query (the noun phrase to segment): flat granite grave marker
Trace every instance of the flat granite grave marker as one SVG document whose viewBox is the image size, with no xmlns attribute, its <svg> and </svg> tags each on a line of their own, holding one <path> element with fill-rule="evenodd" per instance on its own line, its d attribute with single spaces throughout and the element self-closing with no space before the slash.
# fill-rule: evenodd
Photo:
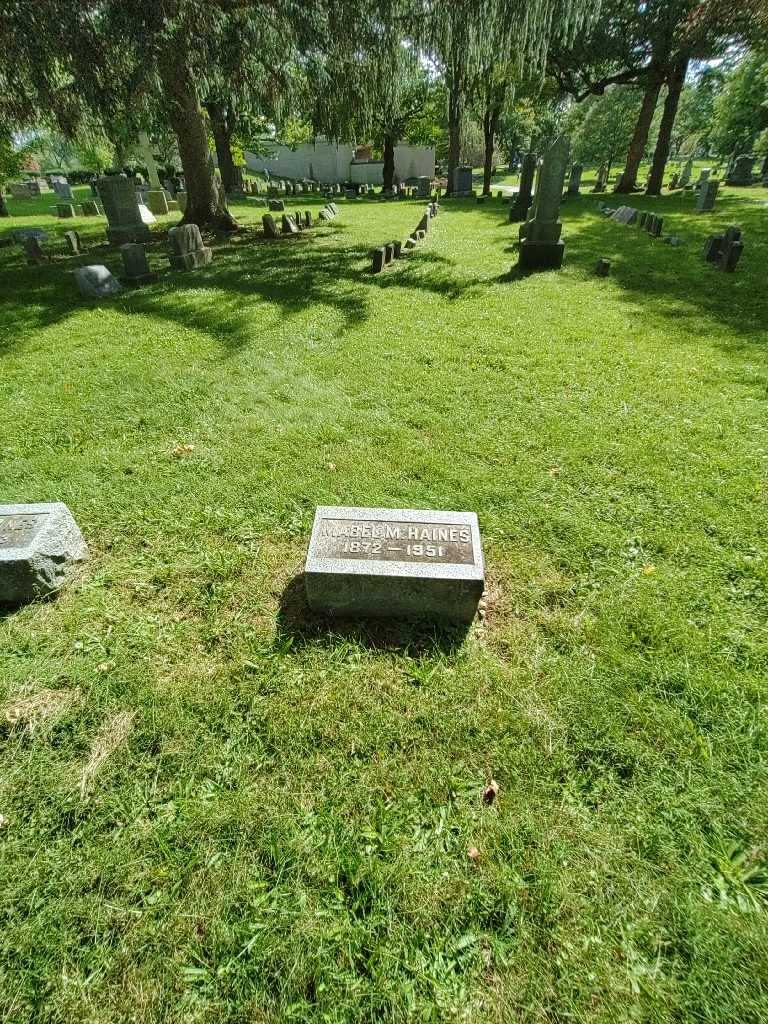
<svg viewBox="0 0 768 1024">
<path fill-rule="evenodd" d="M 87 558 L 87 547 L 78 527 L 65 504 L 51 503 L 0 505 L 0 605 L 17 606 L 57 591 L 65 582 L 77 563 Z"/>
<path fill-rule="evenodd" d="M 308 604 L 313 611 L 346 617 L 433 619 L 467 623 L 472 622 L 484 589 L 484 563 L 477 516 L 473 513 L 448 511 L 334 507 L 317 507 L 305 568 L 305 581 Z"/>
</svg>

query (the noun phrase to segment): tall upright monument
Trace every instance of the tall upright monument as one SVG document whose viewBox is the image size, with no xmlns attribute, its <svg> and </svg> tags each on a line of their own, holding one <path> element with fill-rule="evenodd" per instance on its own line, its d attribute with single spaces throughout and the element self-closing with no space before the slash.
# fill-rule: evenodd
<svg viewBox="0 0 768 1024">
<path fill-rule="evenodd" d="M 519 268 L 523 271 L 558 269 L 563 265 L 564 243 L 561 238 L 562 224 L 559 220 L 559 212 L 570 153 L 570 139 L 564 135 L 558 138 L 546 151 L 538 171 L 534 199 L 525 222 L 519 229 L 520 245 Z"/>
</svg>

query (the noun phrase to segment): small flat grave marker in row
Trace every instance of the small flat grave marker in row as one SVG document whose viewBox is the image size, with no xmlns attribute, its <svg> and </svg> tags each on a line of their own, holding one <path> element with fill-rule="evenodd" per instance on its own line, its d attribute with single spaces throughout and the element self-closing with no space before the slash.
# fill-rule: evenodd
<svg viewBox="0 0 768 1024">
<path fill-rule="evenodd" d="M 63 585 L 77 563 L 87 558 L 87 547 L 72 515 L 63 503 L 0 505 L 0 605 L 17 606 L 55 592 Z"/>
<path fill-rule="evenodd" d="M 305 568 L 305 581 L 308 604 L 313 611 L 345 617 L 432 619 L 469 623 L 474 618 L 484 587 L 484 562 L 477 516 L 470 512 L 321 506 L 317 508 Z"/>
</svg>

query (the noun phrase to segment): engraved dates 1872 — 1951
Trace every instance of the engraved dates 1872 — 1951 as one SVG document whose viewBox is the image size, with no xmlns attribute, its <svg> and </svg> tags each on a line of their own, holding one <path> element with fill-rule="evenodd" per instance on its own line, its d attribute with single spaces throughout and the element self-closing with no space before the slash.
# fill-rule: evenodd
<svg viewBox="0 0 768 1024">
<path fill-rule="evenodd" d="M 474 563 L 474 554 L 471 529 L 468 525 L 384 520 L 351 520 L 326 518 L 321 520 L 316 546 L 317 555 L 324 558 L 365 559 L 388 561 L 465 564 Z"/>
</svg>

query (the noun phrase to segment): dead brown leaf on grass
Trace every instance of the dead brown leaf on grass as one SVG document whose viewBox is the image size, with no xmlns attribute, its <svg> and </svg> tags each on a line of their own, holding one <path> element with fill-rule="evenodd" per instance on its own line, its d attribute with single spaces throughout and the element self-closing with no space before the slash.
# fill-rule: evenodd
<svg viewBox="0 0 768 1024">
<path fill-rule="evenodd" d="M 92 743 L 89 756 L 82 770 L 80 782 L 81 799 L 85 797 L 92 782 L 108 758 L 117 751 L 127 739 L 132 729 L 135 713 L 131 711 L 122 711 L 110 717 L 104 724 Z"/>
<path fill-rule="evenodd" d="M 81 699 L 81 692 L 79 688 L 67 689 L 53 689 L 45 688 L 34 693 L 18 696 L 4 705 L 0 711 L 0 721 L 12 727 L 20 726 L 32 733 L 42 725 L 52 723 L 62 716 L 66 710 Z"/>
</svg>

